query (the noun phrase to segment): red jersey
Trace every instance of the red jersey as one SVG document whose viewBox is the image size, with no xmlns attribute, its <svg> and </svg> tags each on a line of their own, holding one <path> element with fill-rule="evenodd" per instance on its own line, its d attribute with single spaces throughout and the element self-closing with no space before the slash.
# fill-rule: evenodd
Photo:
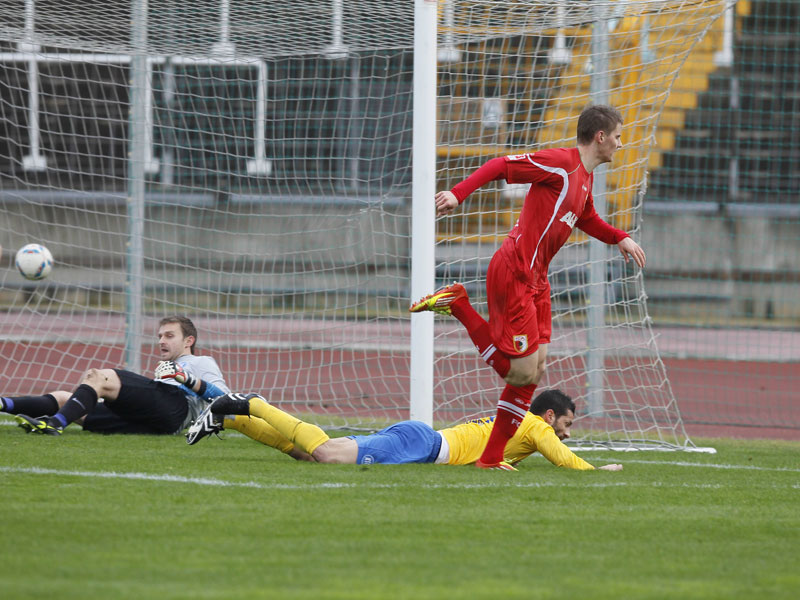
<svg viewBox="0 0 800 600">
<path fill-rule="evenodd" d="M 607 244 L 615 244 L 627 237 L 626 233 L 613 227 L 601 219 L 594 209 L 592 193 L 593 175 L 586 170 L 581 160 L 578 148 L 545 149 L 533 154 L 514 155 L 492 159 L 451 190 L 460 202 L 476 189 L 489 181 L 502 178 L 511 183 L 531 183 L 517 222 L 498 251 L 522 280 L 538 290 L 547 285 L 547 271 L 552 258 L 567 240 L 575 226 Z"/>
</svg>

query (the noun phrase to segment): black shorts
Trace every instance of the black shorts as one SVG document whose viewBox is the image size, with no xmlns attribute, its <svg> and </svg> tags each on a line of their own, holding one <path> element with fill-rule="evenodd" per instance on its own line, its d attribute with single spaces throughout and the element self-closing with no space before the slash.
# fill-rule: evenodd
<svg viewBox="0 0 800 600">
<path fill-rule="evenodd" d="M 115 369 L 121 383 L 121 388 L 116 400 L 97 404 L 96 408 L 85 417 L 83 425 L 84 430 L 101 433 L 173 434 L 181 429 L 188 413 L 188 404 L 183 390 L 176 386 L 153 380 L 127 370 Z"/>
</svg>

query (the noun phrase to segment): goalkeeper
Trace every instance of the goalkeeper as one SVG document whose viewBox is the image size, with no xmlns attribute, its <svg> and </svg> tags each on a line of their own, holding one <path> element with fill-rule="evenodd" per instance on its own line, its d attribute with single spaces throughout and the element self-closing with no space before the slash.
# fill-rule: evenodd
<svg viewBox="0 0 800 600">
<path fill-rule="evenodd" d="M 430 463 L 456 465 L 473 464 L 480 457 L 492 428 L 494 417 L 478 419 L 438 431 L 419 421 L 402 421 L 371 435 L 351 436 L 331 439 L 320 427 L 302 421 L 273 406 L 258 394 L 227 394 L 215 400 L 188 431 L 187 440 L 190 444 L 230 426 L 256 440 L 279 450 L 298 460 L 346 464 L 371 464 Z M 579 470 L 590 470 L 596 468 L 573 453 L 562 441 L 570 437 L 570 428 L 574 419 L 575 405 L 571 398 L 558 390 L 547 390 L 537 396 L 516 432 L 505 448 L 505 460 L 512 466 L 537 451 L 556 466 Z M 603 470 L 622 470 L 622 465 L 611 464 L 598 467 Z"/>
<path fill-rule="evenodd" d="M 77 388 L 73 392 L 57 391 L 37 396 L 0 397 L 0 410 L 14 415 L 19 425 L 28 432 L 58 436 L 71 423 L 80 422 L 85 430 L 102 433 L 124 433 L 169 434 L 179 432 L 205 409 L 209 399 L 229 391 L 219 367 L 213 357 L 194 354 L 198 330 L 187 316 L 164 317 L 158 324 L 158 347 L 161 360 L 152 379 L 124 369 L 88 369 Z"/>
</svg>

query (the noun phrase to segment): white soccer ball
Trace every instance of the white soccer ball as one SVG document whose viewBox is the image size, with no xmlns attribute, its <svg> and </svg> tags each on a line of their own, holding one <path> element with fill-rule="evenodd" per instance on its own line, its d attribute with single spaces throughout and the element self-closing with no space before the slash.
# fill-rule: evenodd
<svg viewBox="0 0 800 600">
<path fill-rule="evenodd" d="M 53 261 L 52 255 L 46 247 L 39 244 L 32 243 L 26 245 L 19 249 L 16 255 L 15 263 L 22 276 L 30 280 L 40 280 L 45 278 L 51 273 Z"/>
</svg>

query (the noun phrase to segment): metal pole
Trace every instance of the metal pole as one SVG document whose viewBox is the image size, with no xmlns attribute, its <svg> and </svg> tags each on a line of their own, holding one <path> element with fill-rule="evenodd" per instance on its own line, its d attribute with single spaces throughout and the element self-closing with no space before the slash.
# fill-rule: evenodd
<svg viewBox="0 0 800 600">
<path fill-rule="evenodd" d="M 145 87 L 143 100 L 145 103 L 144 139 L 145 147 L 144 170 L 146 174 L 154 174 L 159 172 L 159 161 L 154 157 L 153 150 L 153 138 L 154 116 L 153 104 L 152 75 L 153 70 L 151 61 L 145 59 L 146 71 L 144 79 Z"/>
<path fill-rule="evenodd" d="M 147 160 L 147 101 L 144 96 L 148 93 L 147 35 L 148 0 L 136 0 L 132 7 L 131 29 L 134 51 L 131 62 L 131 80 L 129 134 L 130 144 L 128 167 L 129 194 L 128 201 L 128 230 L 126 303 L 125 367 L 135 372 L 141 372 L 141 349 L 143 340 L 142 315 L 144 264 L 143 242 L 145 206 L 145 172 Z"/>
<path fill-rule="evenodd" d="M 347 152 L 349 167 L 348 171 L 349 187 L 353 190 L 357 190 L 359 186 L 360 154 L 360 134 L 362 119 L 360 105 L 360 57 L 354 54 L 350 60 L 350 101 L 349 124 L 347 134 Z"/>
<path fill-rule="evenodd" d="M 41 135 L 39 123 L 39 92 L 38 61 L 36 55 L 40 50 L 40 46 L 36 43 L 35 24 L 35 0 L 25 0 L 25 41 L 18 44 L 19 53 L 29 54 L 28 67 L 28 80 L 29 84 L 28 105 L 29 154 L 23 156 L 23 170 L 28 171 L 44 171 L 47 166 L 46 156 L 42 155 L 40 145 Z"/>
<path fill-rule="evenodd" d="M 562 65 L 566 65 L 571 62 L 572 54 L 571 50 L 567 47 L 566 40 L 566 36 L 564 32 L 565 14 L 564 4 L 560 3 L 556 6 L 556 24 L 558 28 L 553 46 L 548 52 L 548 60 L 551 64 Z"/>
<path fill-rule="evenodd" d="M 596 240 L 590 240 L 589 245 L 590 270 L 588 282 L 589 288 L 588 326 L 587 340 L 588 344 L 586 361 L 587 375 L 587 402 L 589 413 L 594 416 L 602 415 L 604 408 L 605 368 L 604 329 L 605 325 L 606 277 L 608 254 L 606 245 Z M 609 96 L 608 23 L 603 7 L 597 7 L 596 20 L 594 24 L 591 44 L 593 69 L 591 74 L 590 91 L 593 104 L 607 104 Z M 606 165 L 600 165 L 594 172 L 593 198 L 597 212 L 605 218 L 606 212 Z"/>
<path fill-rule="evenodd" d="M 433 291 L 435 272 L 435 222 L 433 198 L 435 194 L 436 144 L 436 64 L 437 2 L 429 0 L 415 0 L 415 13 L 413 125 L 413 159 L 411 253 L 411 298 L 415 299 Z M 412 314 L 411 321 L 410 391 L 410 418 L 433 424 L 433 313 Z"/>
<path fill-rule="evenodd" d="M 733 63 L 733 44 L 735 8 L 736 1 L 730 3 L 724 13 L 723 28 L 723 40 L 722 49 L 714 55 L 714 65 L 722 67 L 730 67 Z"/>
<path fill-rule="evenodd" d="M 219 40 L 212 46 L 212 50 L 215 55 L 219 57 L 225 57 L 232 58 L 235 54 L 235 46 L 230 40 L 230 0 L 221 0 L 220 4 L 219 33 Z"/>
<path fill-rule="evenodd" d="M 347 55 L 347 49 L 343 42 L 343 0 L 332 0 L 331 6 L 332 16 L 331 44 L 325 50 L 325 54 L 328 59 L 333 60 L 344 59 Z"/>
<path fill-rule="evenodd" d="M 455 19 L 455 13 L 454 0 L 443 0 L 443 23 L 444 27 L 443 40 L 443 44 L 438 50 L 437 54 L 439 62 L 447 63 L 448 62 L 457 62 L 461 60 L 461 51 L 456 47 L 454 31 Z"/>
<path fill-rule="evenodd" d="M 174 66 L 171 61 L 167 61 L 163 71 L 163 100 L 167 122 L 165 129 L 165 139 L 162 149 L 162 155 L 161 184 L 165 187 L 172 187 L 174 184 L 175 172 L 175 159 L 174 148 L 176 144 L 174 130 L 174 119 L 176 88 L 176 82 Z"/>
<path fill-rule="evenodd" d="M 258 71 L 258 79 L 256 91 L 256 113 L 254 127 L 254 159 L 247 162 L 247 168 L 248 174 L 267 175 L 271 174 L 272 162 L 266 158 L 266 141 L 265 137 L 266 117 L 267 77 L 267 65 L 265 61 L 259 61 L 257 67 Z"/>
</svg>

